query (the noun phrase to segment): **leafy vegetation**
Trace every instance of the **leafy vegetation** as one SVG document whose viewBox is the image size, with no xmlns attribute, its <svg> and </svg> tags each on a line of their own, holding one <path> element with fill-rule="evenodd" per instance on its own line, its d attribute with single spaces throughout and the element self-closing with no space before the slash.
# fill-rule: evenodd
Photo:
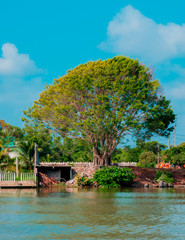
<svg viewBox="0 0 185 240">
<path fill-rule="evenodd" d="M 93 153 L 93 160 L 95 165 L 110 165 L 113 152 L 125 135 L 132 134 L 142 137 L 151 137 L 154 133 L 166 136 L 172 129 L 170 124 L 174 122 L 175 116 L 171 108 L 170 103 L 160 92 L 160 85 L 158 80 L 154 80 L 150 70 L 137 60 L 130 59 L 126 57 L 121 56 L 102 61 L 90 62 L 80 65 L 72 70 L 69 70 L 66 75 L 54 81 L 53 85 L 47 86 L 45 91 L 40 94 L 40 99 L 34 103 L 33 107 L 24 112 L 27 117 L 27 121 L 34 120 L 40 122 L 60 135 L 83 140 L 90 145 Z"/>
<path fill-rule="evenodd" d="M 22 141 L 18 142 L 17 146 L 12 150 L 18 154 L 21 160 L 23 165 L 24 165 L 26 169 L 32 170 L 34 162 L 34 142 L 30 140 L 28 142 L 28 140 L 26 141 Z"/>
<path fill-rule="evenodd" d="M 155 179 L 157 182 L 162 181 L 168 183 L 173 183 L 174 182 L 173 175 L 173 174 L 167 171 L 162 172 L 164 171 L 157 171 Z"/>
<path fill-rule="evenodd" d="M 143 152 L 140 157 L 139 159 L 138 166 L 143 167 L 154 168 L 157 162 L 157 158 L 155 154 L 154 153 L 150 151 L 151 152 Z"/>
<path fill-rule="evenodd" d="M 114 152 L 112 157 L 112 161 L 116 163 L 119 162 L 137 162 L 139 161 L 139 157 L 142 152 L 142 149 L 141 148 L 137 146 L 137 147 L 132 148 L 129 146 L 125 146 L 123 149 L 119 148 L 114 151 L 116 152 Z"/>
<path fill-rule="evenodd" d="M 53 134 L 53 132 L 42 124 L 37 125 L 37 124 L 29 122 L 29 124 L 25 123 L 25 127 L 22 129 L 11 126 L 6 123 L 3 132 L 1 128 L 0 133 L 1 136 L 0 141 L 0 163 L 4 163 L 5 165 L 1 165 L 1 168 L 9 169 L 12 164 L 15 165 L 14 160 L 10 160 L 9 153 L 11 150 L 20 154 L 19 161 L 24 169 L 31 169 L 33 165 L 34 149 L 34 142 L 39 146 L 39 150 L 40 160 L 44 162 L 89 162 L 93 161 L 93 155 L 91 147 L 88 143 L 81 139 L 63 138 L 59 136 Z M 171 162 L 179 165 L 183 163 L 183 159 L 179 158 L 179 154 L 184 157 L 183 150 L 185 154 L 183 143 L 180 147 L 173 148 L 170 150 L 163 150 L 167 147 L 160 143 L 158 147 L 158 141 L 146 142 L 137 139 L 136 147 L 132 148 L 129 146 L 124 147 L 123 149 L 119 148 L 115 150 L 112 158 L 114 162 L 139 162 L 142 153 L 150 150 L 155 154 L 156 158 L 154 156 L 149 163 L 154 160 L 153 165 L 154 166 L 157 158 L 156 154 L 159 148 L 160 154 L 163 152 L 163 155 L 167 155 Z M 13 148 L 7 147 L 12 143 L 17 145 Z M 152 167 L 152 164 L 143 164 L 147 167 Z M 11 131 L 7 131 L 8 128 Z"/>
<path fill-rule="evenodd" d="M 11 160 L 9 156 L 9 147 L 13 145 L 14 145 L 15 141 L 16 141 L 22 138 L 23 134 L 22 133 L 22 129 L 17 127 L 12 126 L 9 124 L 8 124 L 1 120 L 0 123 L 0 161 L 1 165 L 2 163 L 7 165 L 11 164 Z"/>
<path fill-rule="evenodd" d="M 55 79 L 53 85 L 47 86 L 45 91 L 41 94 L 39 100 L 34 102 L 33 106 L 24 111 L 26 117 L 23 119 L 25 124 L 23 129 L 9 125 L 0 120 L 0 163 L 7 164 L 11 162 L 9 158 L 9 145 L 15 145 L 20 154 L 22 163 L 28 168 L 32 168 L 33 162 L 33 147 L 35 142 L 39 147 L 40 160 L 44 162 L 88 162 L 93 161 L 95 165 L 104 166 L 110 165 L 112 160 L 115 162 L 137 162 L 141 166 L 153 167 L 156 162 L 156 154 L 163 151 L 166 156 L 166 161 L 170 159 L 171 163 L 182 165 L 185 163 L 185 147 L 181 145 L 180 149 L 165 151 L 165 146 L 155 141 L 149 142 L 144 141 L 155 134 L 166 136 L 173 130 L 172 124 L 175 120 L 175 116 L 171 108 L 170 103 L 161 93 L 159 81 L 154 79 L 150 70 L 137 60 L 130 59 L 126 57 L 121 56 L 102 61 L 89 62 L 78 66 L 72 70 L 69 70 L 65 76 Z M 130 134 L 135 136 L 138 140 L 135 148 L 127 146 L 122 149 L 118 147 L 124 138 Z"/>
<path fill-rule="evenodd" d="M 62 156 L 61 161 L 76 162 L 92 162 L 93 156 L 92 151 L 89 145 L 84 141 L 80 139 L 78 139 L 64 138 L 61 149 L 62 151 Z"/>
<path fill-rule="evenodd" d="M 185 164 L 185 143 L 181 143 L 181 144 L 175 147 L 171 147 L 171 148 L 166 150 L 163 154 L 166 156 L 166 162 L 169 162 L 174 165 L 178 165 L 181 166 Z"/>
<path fill-rule="evenodd" d="M 24 170 L 33 168 L 34 144 L 35 142 L 39 147 L 40 160 L 44 162 L 89 162 L 93 161 L 93 153 L 91 147 L 88 143 L 81 139 L 61 138 L 60 136 L 54 135 L 52 131 L 43 125 L 29 124 L 25 124 L 24 129 L 17 128 L 5 123 L 3 129 L 0 129 L 0 159 L 1 169 L 11 169 L 11 166 L 15 166 L 15 159 L 10 159 L 9 153 L 12 149 L 15 152 L 19 153 L 19 162 Z M 181 144 L 176 147 L 171 147 L 171 149 L 165 150 L 166 146 L 157 142 L 158 141 L 145 142 L 141 140 L 137 140 L 136 147 L 132 148 L 128 146 L 116 149 L 112 156 L 113 162 L 138 162 L 138 166 L 147 167 L 154 167 L 157 161 L 158 149 L 160 154 L 160 161 L 163 160 L 172 164 L 181 166 L 185 164 L 185 144 Z M 16 148 L 8 147 L 14 144 L 16 143 Z"/>
<path fill-rule="evenodd" d="M 131 169 L 127 168 L 120 169 L 120 168 L 113 166 L 115 167 L 104 167 L 101 169 L 95 171 L 93 178 L 94 181 L 98 183 L 99 186 L 106 187 L 106 188 L 110 187 L 114 187 L 129 186 L 133 181 L 135 177 Z"/>
<path fill-rule="evenodd" d="M 149 141 L 145 142 L 140 140 L 137 140 L 136 143 L 136 147 L 132 148 L 129 146 L 127 146 L 121 149 L 121 148 L 116 149 L 112 157 L 113 162 L 139 162 L 139 159 L 142 153 L 145 152 L 153 152 L 157 157 L 158 152 L 158 150 L 161 155 L 163 150 L 164 151 L 167 147 L 166 145 L 158 143 L 157 141 Z"/>
<path fill-rule="evenodd" d="M 90 178 L 79 175 L 78 175 L 74 178 L 76 178 L 77 184 L 78 186 L 83 187 L 88 187 L 92 186 L 93 182 L 94 181 Z"/>
</svg>

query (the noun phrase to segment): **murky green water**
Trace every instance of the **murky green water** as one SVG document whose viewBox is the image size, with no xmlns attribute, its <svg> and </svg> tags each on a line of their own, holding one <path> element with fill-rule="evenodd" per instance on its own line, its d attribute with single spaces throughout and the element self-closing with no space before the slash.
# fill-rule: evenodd
<svg viewBox="0 0 185 240">
<path fill-rule="evenodd" d="M 185 190 L 163 189 L 150 190 L 146 189 L 128 189 L 121 191 L 111 191 L 107 192 L 95 191 L 79 191 L 75 190 L 67 191 L 58 190 L 51 191 L 44 189 L 39 191 L 31 189 L 19 190 L 10 190 L 0 189 L 0 239 L 117 239 L 185 239 Z"/>
</svg>

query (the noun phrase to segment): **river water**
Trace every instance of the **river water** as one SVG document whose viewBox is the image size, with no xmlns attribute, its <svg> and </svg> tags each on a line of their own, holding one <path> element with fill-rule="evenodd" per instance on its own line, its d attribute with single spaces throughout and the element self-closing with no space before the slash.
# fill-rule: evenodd
<svg viewBox="0 0 185 240">
<path fill-rule="evenodd" d="M 20 190 L 10 189 L 0 189 L 0 239 L 92 239 L 164 239 L 185 239 L 185 189 L 180 190 L 172 189 L 125 189 L 121 191 L 86 190 L 80 191 L 76 189 L 66 190 L 52 189 L 54 190 L 43 189 L 39 190 L 31 189 L 24 189 Z"/>
</svg>

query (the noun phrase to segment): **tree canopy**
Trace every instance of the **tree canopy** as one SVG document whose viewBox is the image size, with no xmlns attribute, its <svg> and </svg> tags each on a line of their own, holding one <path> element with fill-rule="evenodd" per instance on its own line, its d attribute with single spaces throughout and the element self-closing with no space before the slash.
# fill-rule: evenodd
<svg viewBox="0 0 185 240">
<path fill-rule="evenodd" d="M 4 122 L 3 120 L 0 120 L 0 162 L 7 162 L 10 160 L 9 153 L 9 147 L 14 145 L 16 141 L 22 138 L 24 134 L 23 133 L 22 129 L 18 127 L 16 127 Z"/>
<path fill-rule="evenodd" d="M 167 146 L 156 141 L 148 141 L 146 142 L 136 140 L 136 147 L 131 148 L 129 145 L 124 147 L 125 148 L 117 148 L 114 152 L 112 156 L 112 161 L 115 162 L 138 162 L 140 157 L 143 152 L 152 152 L 156 155 L 167 148 Z"/>
<path fill-rule="evenodd" d="M 130 134 L 136 134 L 140 136 L 151 136 L 155 133 L 162 135 L 168 135 L 172 129 L 170 124 L 174 122 L 175 117 L 170 105 L 170 101 L 165 98 L 161 92 L 159 80 L 153 79 L 151 71 L 137 60 L 130 59 L 122 56 L 118 56 L 104 61 L 99 60 L 94 62 L 89 62 L 78 66 L 72 70 L 69 70 L 66 75 L 54 80 L 53 85 L 47 86 L 45 90 L 41 93 L 38 101 L 35 101 L 33 106 L 24 112 L 28 118 L 41 122 L 46 126 L 61 135 L 84 140 L 93 148 L 94 163 L 100 165 L 109 165 L 110 163 L 112 154 L 124 136 Z"/>
<path fill-rule="evenodd" d="M 180 145 L 174 146 L 169 149 L 168 149 L 163 153 L 166 157 L 166 162 L 169 162 L 175 165 L 184 165 L 185 163 L 185 143 L 181 143 Z"/>
</svg>

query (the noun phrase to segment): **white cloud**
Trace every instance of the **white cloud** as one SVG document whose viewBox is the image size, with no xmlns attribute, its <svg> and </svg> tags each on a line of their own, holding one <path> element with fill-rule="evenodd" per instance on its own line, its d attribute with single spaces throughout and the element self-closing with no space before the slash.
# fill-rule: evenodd
<svg viewBox="0 0 185 240">
<path fill-rule="evenodd" d="M 115 53 L 116 54 L 128 55 L 134 57 L 138 57 L 142 60 L 146 61 L 151 64 L 159 63 L 165 60 L 185 56 L 185 24 L 179 25 L 173 23 L 169 23 L 165 25 L 157 23 L 151 19 L 146 17 L 140 12 L 136 9 L 131 6 L 127 6 L 121 10 L 108 25 L 107 34 L 107 40 L 99 45 L 100 49 Z"/>
<path fill-rule="evenodd" d="M 8 122 L 15 124 L 20 124 L 20 118 L 23 114 L 22 115 L 22 110 L 27 108 L 28 106 L 32 106 L 34 100 L 38 99 L 39 94 L 43 89 L 44 85 L 43 78 L 43 74 L 40 74 L 46 72 L 38 68 L 33 60 L 31 60 L 28 54 L 19 54 L 18 50 L 14 44 L 6 43 L 2 47 L 2 56 L 0 59 L 0 119 L 4 119 Z"/>
<path fill-rule="evenodd" d="M 2 47 L 2 56 L 0 59 L 0 75 L 3 76 L 28 76 L 38 74 L 43 72 L 43 70 L 38 68 L 37 67 L 34 62 L 35 61 L 31 60 L 28 54 L 22 54 L 18 53 L 18 50 L 14 44 L 9 43 L 5 43 Z"/>
</svg>

